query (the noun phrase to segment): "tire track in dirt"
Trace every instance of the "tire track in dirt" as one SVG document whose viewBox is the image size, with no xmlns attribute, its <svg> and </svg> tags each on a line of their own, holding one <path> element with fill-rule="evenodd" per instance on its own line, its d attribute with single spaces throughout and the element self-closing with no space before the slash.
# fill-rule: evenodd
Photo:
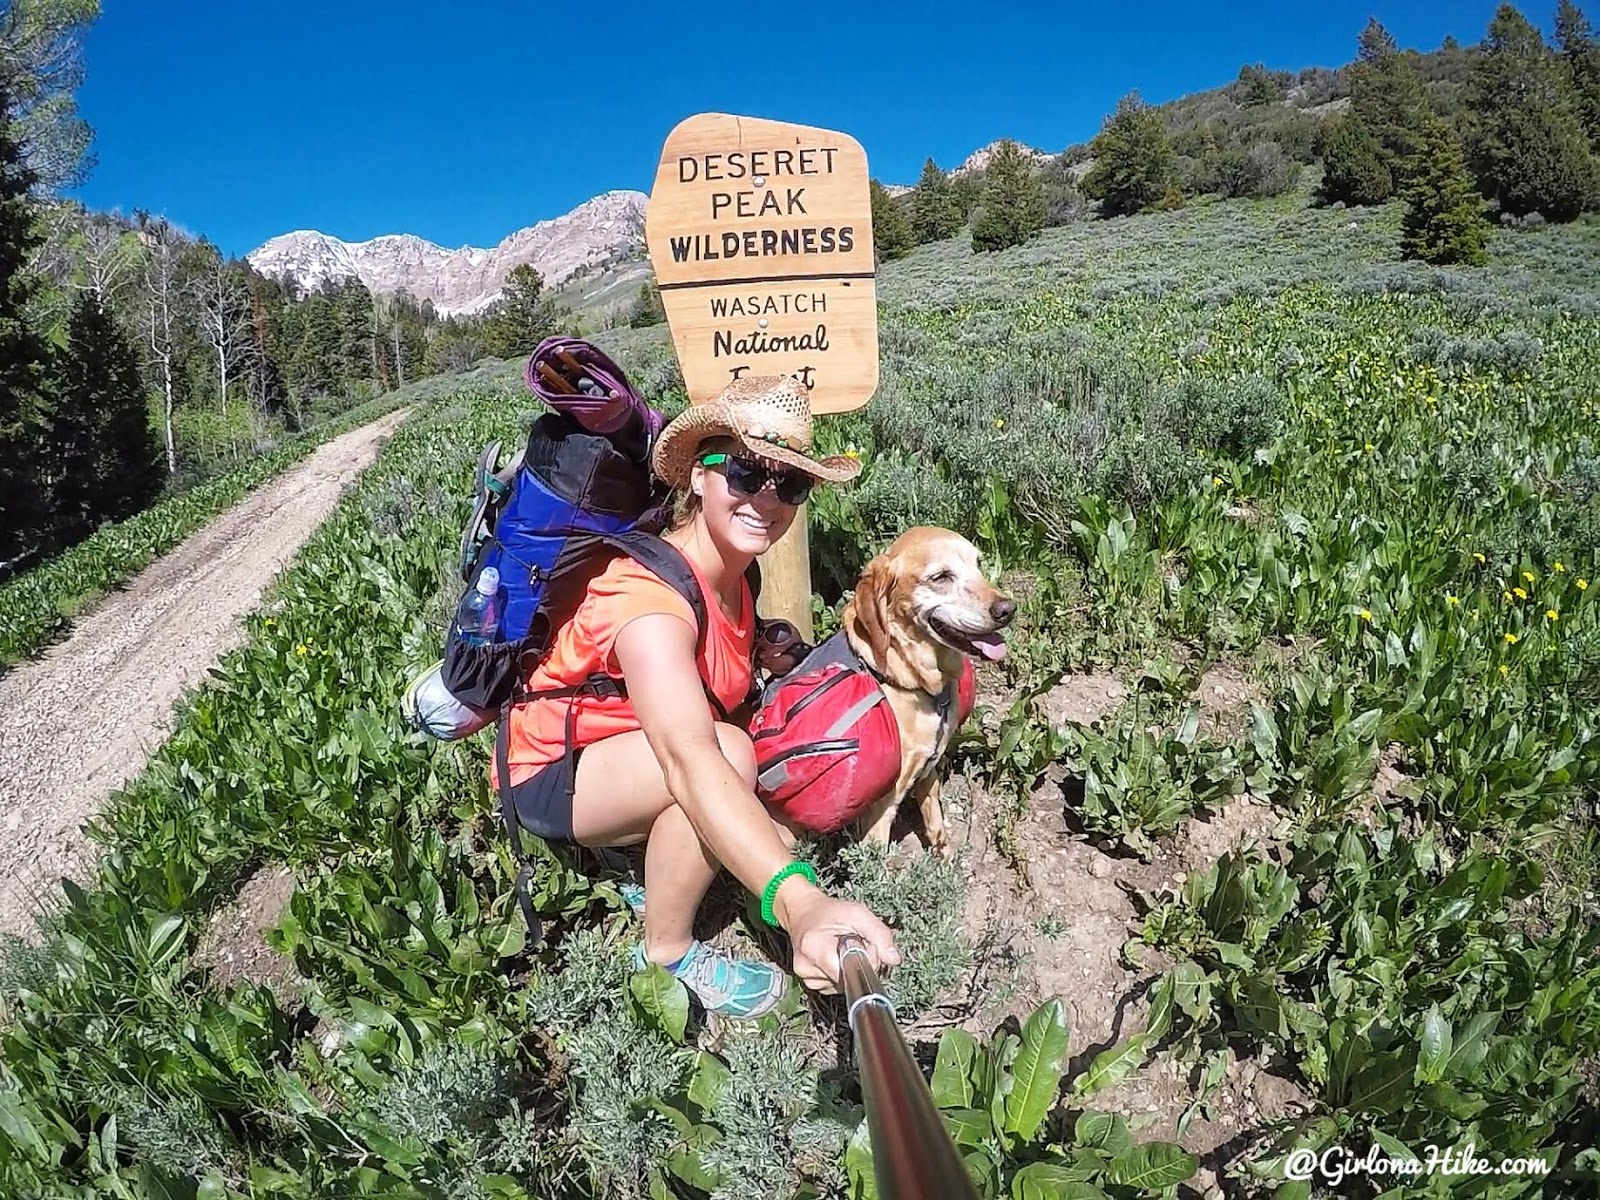
<svg viewBox="0 0 1600 1200">
<path fill-rule="evenodd" d="M 241 618 L 257 606 L 266 588 L 331 512 L 346 488 L 399 426 L 409 410 L 401 410 L 332 440 L 218 518 L 77 618 L 69 637 L 0 679 L 0 930 L 30 937 L 38 905 L 57 896 L 62 875 L 83 882 L 92 872 L 94 848 L 81 831 L 108 794 L 138 775 L 150 753 L 171 734 L 174 703 L 223 655 L 244 642 Z"/>
</svg>

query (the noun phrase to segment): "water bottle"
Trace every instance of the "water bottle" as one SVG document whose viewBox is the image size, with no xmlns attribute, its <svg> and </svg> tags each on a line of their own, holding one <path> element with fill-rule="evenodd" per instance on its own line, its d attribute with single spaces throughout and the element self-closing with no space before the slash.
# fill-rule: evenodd
<svg viewBox="0 0 1600 1200">
<path fill-rule="evenodd" d="M 483 569 L 474 588 L 463 599 L 457 611 L 455 619 L 459 638 L 465 645 L 480 646 L 493 642 L 498 630 L 501 614 L 498 594 L 500 581 L 498 570 L 491 566 Z"/>
</svg>

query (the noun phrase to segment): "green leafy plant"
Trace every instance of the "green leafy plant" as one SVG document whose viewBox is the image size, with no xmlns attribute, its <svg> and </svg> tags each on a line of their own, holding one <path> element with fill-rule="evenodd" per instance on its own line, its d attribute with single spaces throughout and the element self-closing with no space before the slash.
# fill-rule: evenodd
<svg viewBox="0 0 1600 1200">
<path fill-rule="evenodd" d="M 933 1098 L 981 1196 L 1042 1200 L 1060 1197 L 1117 1198 L 1164 1195 L 1195 1173 L 1197 1160 L 1172 1143 L 1133 1141 L 1127 1121 L 1119 1115 L 1083 1110 L 1069 1130 L 1056 1112 L 1067 1059 L 1069 1034 L 1062 1002 L 1051 999 L 1034 1011 L 1016 1034 L 1000 1029 L 987 1047 L 963 1030 L 949 1029 L 941 1036 L 931 1084 Z M 863 1123 L 852 1140 L 846 1163 L 856 1200 L 876 1196 L 869 1136 Z M 1075 1086 L 1075 1094 L 1088 1095 L 1109 1081 L 1109 1073 L 1092 1066 Z"/>
<path fill-rule="evenodd" d="M 1076 811 L 1086 830 L 1116 837 L 1140 853 L 1150 852 L 1150 836 L 1173 829 L 1194 809 L 1218 803 L 1238 790 L 1240 779 L 1233 748 L 1201 738 L 1199 704 L 1187 704 L 1175 727 L 1151 726 L 1159 708 L 1139 693 L 1121 710 L 1112 729 L 1105 733 L 1080 727 L 1071 728 L 1063 762 L 1083 780 L 1083 794 Z"/>
</svg>

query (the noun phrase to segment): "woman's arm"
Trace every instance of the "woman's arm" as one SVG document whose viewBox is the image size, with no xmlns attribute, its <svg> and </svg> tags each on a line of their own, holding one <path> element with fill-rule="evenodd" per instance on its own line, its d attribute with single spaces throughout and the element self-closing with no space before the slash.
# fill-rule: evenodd
<svg viewBox="0 0 1600 1200">
<path fill-rule="evenodd" d="M 721 751 L 696 664 L 694 632 L 677 615 L 653 614 L 631 620 L 616 637 L 614 653 L 626 681 L 630 704 L 663 770 L 668 789 L 720 862 L 750 890 L 759 894 L 771 876 L 792 860 L 768 814 Z"/>
<path fill-rule="evenodd" d="M 668 789 L 717 859 L 751 892 L 759 896 L 772 876 L 793 860 L 764 806 L 722 753 L 695 661 L 695 631 L 678 616 L 651 613 L 628 622 L 615 639 L 614 654 L 626 681 L 631 706 L 662 769 Z M 843 932 L 859 933 L 879 968 L 900 961 L 889 930 L 862 905 L 830 898 L 801 876 L 790 876 L 775 893 L 774 913 L 795 942 L 795 972 L 811 987 L 838 982 L 836 939 Z"/>
</svg>

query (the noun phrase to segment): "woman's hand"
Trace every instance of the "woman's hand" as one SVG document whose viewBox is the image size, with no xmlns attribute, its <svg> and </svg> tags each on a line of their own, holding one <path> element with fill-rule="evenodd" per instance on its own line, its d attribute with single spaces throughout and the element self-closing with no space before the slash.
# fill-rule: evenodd
<svg viewBox="0 0 1600 1200">
<path fill-rule="evenodd" d="M 829 994 L 838 992 L 840 980 L 839 937 L 853 933 L 861 938 L 874 969 L 878 971 L 902 961 L 891 930 L 863 904 L 831 897 L 799 876 L 785 880 L 774 898 L 774 912 L 791 939 L 793 954 L 792 972 L 810 989 Z"/>
</svg>

